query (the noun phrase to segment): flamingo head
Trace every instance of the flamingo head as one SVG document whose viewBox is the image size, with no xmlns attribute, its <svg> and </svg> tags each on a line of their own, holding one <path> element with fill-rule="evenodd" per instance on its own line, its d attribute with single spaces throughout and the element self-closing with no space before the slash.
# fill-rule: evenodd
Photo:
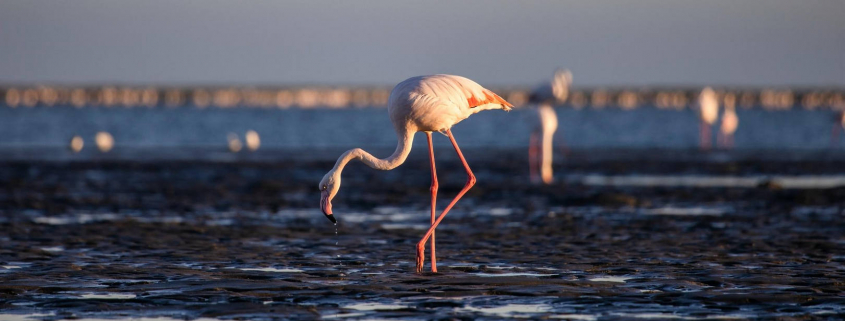
<svg viewBox="0 0 845 321">
<path fill-rule="evenodd" d="M 319 188 L 321 192 L 321 196 L 320 207 L 325 216 L 333 223 L 338 223 L 333 215 L 331 201 L 337 193 L 340 187 L 340 175 L 335 175 L 335 171 L 331 171 L 324 176 L 320 183 Z"/>
<path fill-rule="evenodd" d="M 551 82 L 552 93 L 555 99 L 559 102 L 565 102 L 569 94 L 569 89 L 572 82 L 572 74 L 569 70 L 565 69 L 557 69 Z"/>
</svg>

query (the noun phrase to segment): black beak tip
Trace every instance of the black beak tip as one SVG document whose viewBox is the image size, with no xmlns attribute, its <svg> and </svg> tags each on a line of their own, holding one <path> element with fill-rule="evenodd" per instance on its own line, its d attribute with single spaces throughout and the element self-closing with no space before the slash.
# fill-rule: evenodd
<svg viewBox="0 0 845 321">
<path fill-rule="evenodd" d="M 337 221 L 334 216 L 333 214 L 326 214 L 326 216 L 332 223 L 336 224 L 337 222 Z"/>
</svg>

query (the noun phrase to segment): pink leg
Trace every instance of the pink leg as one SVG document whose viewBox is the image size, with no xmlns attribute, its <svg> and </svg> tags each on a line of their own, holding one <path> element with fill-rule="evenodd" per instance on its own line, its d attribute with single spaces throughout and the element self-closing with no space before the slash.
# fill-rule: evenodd
<svg viewBox="0 0 845 321">
<path fill-rule="evenodd" d="M 538 172 L 539 163 L 538 152 L 539 147 L 538 134 L 537 132 L 532 132 L 529 142 L 529 167 L 530 181 L 533 183 L 539 183 L 540 178 Z"/>
<path fill-rule="evenodd" d="M 565 139 L 561 133 L 560 136 L 560 141 L 561 149 L 563 153 L 566 157 L 570 156 L 570 151 L 566 143 Z"/>
<path fill-rule="evenodd" d="M 711 135 L 710 126 L 703 121 L 701 121 L 700 124 L 700 149 L 702 150 L 706 150 L 710 149 L 711 145 Z"/>
<path fill-rule="evenodd" d="M 429 149 L 431 172 L 432 180 L 430 189 L 431 195 L 431 224 L 434 225 L 436 217 L 435 211 L 436 209 L 436 199 L 438 188 L 439 187 L 437 178 L 434 158 L 433 149 L 432 137 L 431 132 L 426 132 L 428 141 Z M 432 232 L 431 237 L 431 262 L 432 272 L 437 272 L 436 264 L 435 243 L 435 234 L 436 233 Z"/>
<path fill-rule="evenodd" d="M 416 266 L 416 271 L 421 274 L 424 261 L 424 247 L 426 242 L 433 234 L 435 229 L 446 215 L 456 203 L 475 183 L 476 179 L 471 170 L 460 150 L 450 130 L 447 130 L 446 132 L 452 143 L 459 157 L 463 164 L 468 176 L 467 182 L 463 188 L 444 210 L 428 230 L 417 245 Z"/>
<path fill-rule="evenodd" d="M 704 150 L 705 148 L 705 141 L 704 127 L 705 125 L 703 121 L 700 121 L 699 126 L 699 148 L 700 150 Z"/>
<path fill-rule="evenodd" d="M 716 135 L 716 147 L 720 149 L 725 147 L 724 146 L 723 133 L 722 134 L 720 130 Z"/>
<path fill-rule="evenodd" d="M 726 139 L 726 145 L 727 149 L 733 149 L 734 147 L 734 134 L 732 133 L 730 134 L 728 134 L 725 139 Z"/>
</svg>

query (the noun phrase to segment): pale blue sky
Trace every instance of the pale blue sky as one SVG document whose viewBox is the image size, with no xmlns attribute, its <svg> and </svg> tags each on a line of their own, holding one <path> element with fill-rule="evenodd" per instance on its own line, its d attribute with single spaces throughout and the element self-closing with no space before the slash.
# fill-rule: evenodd
<svg viewBox="0 0 845 321">
<path fill-rule="evenodd" d="M 413 75 L 439 73 L 461 74 L 487 85 L 532 85 L 549 77 L 556 66 L 572 69 L 576 85 L 712 84 L 717 85 L 845 85 L 845 1 L 764 0 L 686 1 L 297 1 L 174 1 L 170 0 L 76 1 L 4 0 L 0 2 L 0 83 L 16 82 L 186 84 L 393 84 Z"/>
</svg>

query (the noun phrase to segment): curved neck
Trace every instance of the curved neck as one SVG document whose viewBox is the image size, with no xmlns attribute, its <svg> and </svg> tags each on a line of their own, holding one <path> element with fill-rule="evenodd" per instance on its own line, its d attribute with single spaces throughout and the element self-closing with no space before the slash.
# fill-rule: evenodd
<svg viewBox="0 0 845 321">
<path fill-rule="evenodd" d="M 339 175 L 348 162 L 354 159 L 358 159 L 371 168 L 382 170 L 390 170 L 395 168 L 404 163 L 411 150 L 414 132 L 408 130 L 404 131 L 397 131 L 398 140 L 398 144 L 393 154 L 387 158 L 381 159 L 375 157 L 371 154 L 359 148 L 348 150 L 339 157 L 332 171 Z"/>
</svg>

